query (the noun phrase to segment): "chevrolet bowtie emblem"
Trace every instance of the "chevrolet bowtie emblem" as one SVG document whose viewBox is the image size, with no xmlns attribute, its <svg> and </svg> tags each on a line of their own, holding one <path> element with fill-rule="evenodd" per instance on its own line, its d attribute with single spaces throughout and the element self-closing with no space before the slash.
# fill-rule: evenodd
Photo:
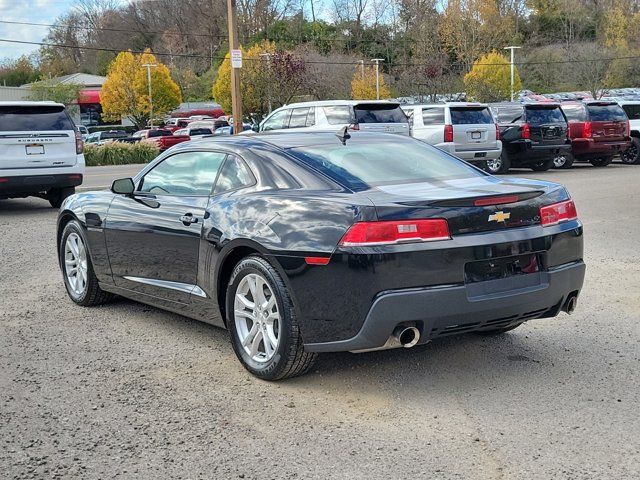
<svg viewBox="0 0 640 480">
<path fill-rule="evenodd" d="M 506 213 L 502 211 L 499 211 L 494 214 L 493 214 L 488 217 L 488 221 L 504 222 L 510 218 L 510 213 Z"/>
</svg>

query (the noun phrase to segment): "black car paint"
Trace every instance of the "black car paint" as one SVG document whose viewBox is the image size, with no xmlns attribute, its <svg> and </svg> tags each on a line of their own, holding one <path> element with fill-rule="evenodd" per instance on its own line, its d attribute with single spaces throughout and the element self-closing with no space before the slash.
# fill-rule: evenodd
<svg viewBox="0 0 640 480">
<path fill-rule="evenodd" d="M 464 188 L 426 187 L 424 201 L 416 203 L 415 196 L 404 198 L 392 189 L 371 188 L 357 193 L 348 190 L 287 154 L 287 146 L 319 141 L 339 141 L 336 137 L 313 134 L 282 134 L 254 137 L 228 137 L 214 140 L 206 139 L 177 145 L 146 167 L 134 178 L 135 183 L 158 162 L 174 153 L 199 149 L 221 151 L 242 157 L 252 171 L 257 183 L 245 188 L 208 197 L 180 197 L 180 204 L 160 196 L 137 195 L 125 196 L 106 191 L 77 194 L 64 201 L 58 225 L 76 217 L 84 227 L 94 268 L 103 289 L 220 326 L 225 326 L 224 283 L 239 256 L 253 251 L 262 254 L 279 272 L 291 292 L 305 345 L 344 340 L 358 334 L 376 297 L 385 292 L 437 286 L 464 285 L 464 266 L 468 262 L 536 252 L 542 256 L 545 269 L 582 261 L 582 226 L 577 220 L 546 229 L 539 225 L 538 206 L 568 199 L 568 194 L 562 186 L 548 182 L 510 179 L 504 180 L 480 173 L 476 185 Z M 337 248 L 340 239 L 355 221 L 429 217 L 447 218 L 453 235 L 452 240 L 371 247 Z M 534 198 L 506 206 L 458 207 L 437 204 L 448 199 L 483 197 L 515 193 L 536 194 Z M 488 226 L 487 216 L 499 210 L 506 209 L 514 213 L 513 224 Z M 328 265 L 314 267 L 305 263 L 304 256 L 331 257 Z M 143 283 L 124 278 L 145 276 L 172 283 L 170 289 L 158 282 Z M 198 217 L 200 222 L 184 225 L 179 218 L 188 212 Z M 361 142 L 371 137 L 361 133 L 352 135 Z M 415 141 L 393 137 L 393 141 Z"/>
</svg>

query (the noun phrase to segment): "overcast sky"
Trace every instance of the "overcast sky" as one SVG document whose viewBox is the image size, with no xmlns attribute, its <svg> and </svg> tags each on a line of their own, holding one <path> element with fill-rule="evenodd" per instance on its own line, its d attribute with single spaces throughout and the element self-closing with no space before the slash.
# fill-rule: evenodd
<svg viewBox="0 0 640 480">
<path fill-rule="evenodd" d="M 37 23 L 53 23 L 62 14 L 70 10 L 75 1 L 71 0 L 0 0 L 0 20 L 7 21 L 19 21 Z M 0 23 L 0 39 L 41 42 L 47 33 L 48 27 L 4 24 Z M 0 42 L 0 58 L 16 58 L 24 54 L 34 53 L 39 47 L 35 45 L 23 45 Z"/>
</svg>

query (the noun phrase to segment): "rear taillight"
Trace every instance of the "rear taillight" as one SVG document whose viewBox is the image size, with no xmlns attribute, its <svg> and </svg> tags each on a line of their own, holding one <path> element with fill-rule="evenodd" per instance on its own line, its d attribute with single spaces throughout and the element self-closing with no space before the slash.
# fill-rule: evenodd
<svg viewBox="0 0 640 480">
<path fill-rule="evenodd" d="M 451 125 L 445 125 L 444 130 L 444 142 L 446 143 L 450 143 L 454 141 L 453 138 L 453 126 Z"/>
<path fill-rule="evenodd" d="M 498 124 L 494 125 L 496 126 L 496 140 L 500 140 L 501 139 L 500 136 L 500 131 L 499 126 Z"/>
<path fill-rule="evenodd" d="M 384 221 L 370 222 L 358 222 L 351 226 L 340 241 L 339 246 L 366 246 L 392 244 L 403 242 L 432 241 L 451 239 L 446 219 L 422 219 L 420 220 Z"/>
<path fill-rule="evenodd" d="M 530 139 L 530 127 L 528 123 L 524 123 L 522 126 L 522 134 L 521 132 L 522 139 Z"/>
<path fill-rule="evenodd" d="M 541 225 L 545 227 L 555 225 L 562 222 L 577 219 L 577 211 L 573 199 L 541 207 L 540 208 Z"/>
<path fill-rule="evenodd" d="M 75 135 L 76 153 L 77 154 L 82 154 L 84 150 L 84 143 L 82 139 L 82 137 L 80 133 L 76 131 Z"/>
<path fill-rule="evenodd" d="M 631 121 L 627 120 L 626 125 L 626 131 L 625 135 L 628 136 L 629 136 L 631 132 L 630 122 Z"/>
<path fill-rule="evenodd" d="M 583 125 L 582 134 L 582 138 L 590 138 L 592 135 L 592 123 L 590 122 L 584 122 Z"/>
</svg>

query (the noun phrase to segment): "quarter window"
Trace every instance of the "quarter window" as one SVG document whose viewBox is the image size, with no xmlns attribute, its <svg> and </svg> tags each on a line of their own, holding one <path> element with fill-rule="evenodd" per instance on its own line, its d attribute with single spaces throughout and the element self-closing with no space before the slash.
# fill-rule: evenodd
<svg viewBox="0 0 640 480">
<path fill-rule="evenodd" d="M 444 114 L 444 108 L 435 107 L 433 108 L 422 108 L 423 125 L 439 125 L 445 123 Z"/>
<path fill-rule="evenodd" d="M 185 152 L 168 157 L 146 174 L 140 182 L 139 191 L 160 195 L 178 195 L 182 196 L 205 195 L 210 195 L 217 173 L 225 158 L 226 154 L 217 152 Z"/>
<path fill-rule="evenodd" d="M 323 107 L 325 115 L 329 124 L 334 125 L 349 124 L 353 122 L 353 118 L 351 112 L 351 108 L 348 106 L 327 106 Z"/>
<path fill-rule="evenodd" d="M 213 193 L 216 194 L 252 185 L 255 181 L 253 176 L 244 162 L 236 156 L 230 155 L 225 162 L 221 170 Z"/>
</svg>

